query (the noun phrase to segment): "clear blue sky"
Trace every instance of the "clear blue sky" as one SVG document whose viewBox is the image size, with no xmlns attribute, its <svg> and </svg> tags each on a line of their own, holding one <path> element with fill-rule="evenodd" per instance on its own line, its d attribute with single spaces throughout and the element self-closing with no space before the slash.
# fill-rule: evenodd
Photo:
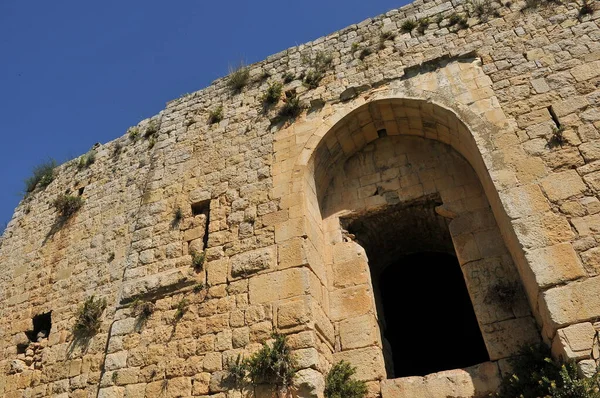
<svg viewBox="0 0 600 398">
<path fill-rule="evenodd" d="M 24 181 L 36 164 L 51 157 L 60 163 L 84 153 L 96 142 L 104 143 L 124 134 L 128 127 L 159 112 L 169 100 L 205 87 L 217 78 L 227 74 L 228 66 L 237 64 L 242 60 L 250 64 L 292 46 L 303 43 L 406 4 L 407 0 L 366 1 L 362 0 L 247 1 L 231 0 L 227 1 L 183 0 L 169 2 L 152 0 L 140 1 L 129 0 L 93 2 L 68 0 L 54 1 L 0 0 L 0 178 L 2 182 L 0 193 L 0 233 L 20 199 Z"/>
</svg>

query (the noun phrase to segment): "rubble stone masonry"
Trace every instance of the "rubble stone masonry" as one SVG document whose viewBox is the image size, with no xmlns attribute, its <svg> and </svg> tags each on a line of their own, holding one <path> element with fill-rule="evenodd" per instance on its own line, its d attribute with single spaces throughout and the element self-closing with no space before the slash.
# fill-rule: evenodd
<svg viewBox="0 0 600 398">
<path fill-rule="evenodd" d="M 368 382 L 369 397 L 482 397 L 495 390 L 511 356 L 524 344 L 545 341 L 556 356 L 576 360 L 584 373 L 599 359 L 600 298 L 600 12 L 581 14 L 581 1 L 551 2 L 524 9 L 525 2 L 419 1 L 275 55 L 249 67 L 250 81 L 238 92 L 232 90 L 224 77 L 205 89 L 170 102 L 158 115 L 139 123 L 137 140 L 128 134 L 95 148 L 95 163 L 78 169 L 76 160 L 60 165 L 50 186 L 35 191 L 20 203 L 0 242 L 0 395 L 4 397 L 96 397 L 100 398 L 276 396 L 269 388 L 239 389 L 227 383 L 227 368 L 239 356 L 248 357 L 276 332 L 286 335 L 298 368 L 290 396 L 323 398 L 324 378 L 331 365 L 343 359 L 357 367 L 357 377 Z M 450 369 L 429 375 L 395 378 L 389 369 L 375 276 L 391 257 L 414 249 L 452 251 L 460 264 L 490 360 L 464 369 Z M 72 332 L 79 307 L 90 296 L 107 299 L 99 333 L 84 342 L 75 339 Z M 348 220 L 388 211 L 382 232 L 372 228 L 368 246 L 346 229 Z M 64 192 L 84 197 L 84 206 L 66 222 L 60 221 L 52 201 Z M 407 231 L 407 209 L 408 205 L 422 209 L 421 221 L 433 229 Z M 282 100 L 272 106 L 263 105 L 263 96 L 270 83 L 283 82 Z M 295 118 L 278 118 L 281 107 L 298 99 L 304 110 Z M 496 286 L 514 286 L 510 303 L 489 300 Z M 39 315 L 51 313 L 51 329 L 33 336 Z M 154 304 L 152 314 L 142 319 L 134 308 L 141 302 Z M 452 344 L 443 334 L 457 325 L 438 325 L 440 339 L 431 344 Z M 222 106 L 223 119 L 209 124 L 209 115 Z M 194 256 L 204 253 L 204 265 L 193 267 Z M 407 32 L 406 20 L 414 20 L 417 26 Z M 157 132 L 143 137 L 151 124 Z M 314 85 L 307 81 L 322 72 Z"/>
</svg>

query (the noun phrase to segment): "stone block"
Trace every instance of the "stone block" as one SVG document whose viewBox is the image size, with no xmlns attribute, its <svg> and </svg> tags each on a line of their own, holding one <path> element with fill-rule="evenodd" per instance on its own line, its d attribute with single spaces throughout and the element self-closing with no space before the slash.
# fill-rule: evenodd
<svg viewBox="0 0 600 398">
<path fill-rule="evenodd" d="M 191 396 L 192 386 L 191 378 L 187 377 L 177 377 L 168 379 L 167 388 L 167 396 L 172 397 L 187 397 Z"/>
<path fill-rule="evenodd" d="M 308 261 L 307 254 L 305 249 L 306 239 L 302 237 L 297 237 L 281 243 L 278 246 L 278 263 L 280 269 L 307 265 Z"/>
<path fill-rule="evenodd" d="M 527 260 L 532 270 L 539 287 L 544 288 L 583 277 L 586 273 L 577 254 L 570 243 L 563 243 L 540 249 L 533 250 L 526 253 Z"/>
<path fill-rule="evenodd" d="M 365 348 L 338 352 L 333 354 L 334 363 L 343 360 L 349 363 L 356 368 L 355 378 L 359 380 L 381 380 L 385 378 L 386 374 L 382 351 L 379 347 L 374 346 Z"/>
<path fill-rule="evenodd" d="M 596 336 L 596 331 L 593 325 L 589 321 L 584 323 L 574 324 L 562 329 L 559 329 L 553 341 L 553 353 L 560 356 L 565 360 L 575 360 L 587 358 L 590 358 L 594 341 L 594 337 Z"/>
<path fill-rule="evenodd" d="M 295 373 L 294 382 L 293 380 L 295 393 L 298 397 L 309 398 L 320 398 L 325 387 L 325 383 L 323 375 L 315 369 L 302 369 Z"/>
<path fill-rule="evenodd" d="M 575 281 L 563 286 L 559 286 L 551 288 L 540 294 L 540 311 L 544 322 L 544 326 L 549 328 L 548 334 L 560 327 L 569 324 L 586 321 L 600 317 L 600 280 L 600 276 L 579 281 Z"/>
<path fill-rule="evenodd" d="M 522 218 L 512 222 L 519 241 L 525 248 L 531 249 L 535 249 L 569 241 L 574 237 L 574 235 L 570 225 L 565 217 L 549 212 L 532 215 L 533 216 Z"/>
<path fill-rule="evenodd" d="M 112 326 L 111 333 L 112 336 L 116 336 L 125 335 L 129 334 L 133 332 L 136 324 L 136 318 L 126 318 L 126 319 L 115 321 Z"/>
<path fill-rule="evenodd" d="M 304 297 L 290 302 L 286 302 L 278 305 L 277 312 L 277 323 L 279 328 L 284 329 L 288 328 L 301 327 L 307 324 L 311 321 L 311 300 L 309 296 Z"/>
<path fill-rule="evenodd" d="M 217 260 L 211 261 L 206 264 L 207 278 L 208 284 L 212 286 L 228 282 L 227 281 L 228 269 L 228 260 L 226 259 Z"/>
<path fill-rule="evenodd" d="M 580 236 L 587 236 L 592 234 L 596 234 L 600 233 L 600 213 L 582 217 L 572 218 L 571 221 Z"/>
<path fill-rule="evenodd" d="M 336 263 L 332 266 L 333 270 L 334 278 L 333 282 L 335 287 L 349 287 L 369 283 L 370 279 L 370 270 L 365 258 L 360 257 L 354 260 L 342 263 Z"/>
<path fill-rule="evenodd" d="M 532 317 L 523 317 L 494 323 L 482 326 L 481 329 L 488 352 L 491 360 L 496 360 L 509 357 L 517 353 L 520 348 L 524 345 L 538 343 L 540 339 L 536 324 Z"/>
<path fill-rule="evenodd" d="M 111 371 L 109 370 L 113 370 L 120 369 L 126 367 L 127 361 L 128 352 L 126 351 L 106 355 L 105 364 L 105 369 Z"/>
<path fill-rule="evenodd" d="M 231 260 L 231 273 L 232 277 L 243 277 L 266 269 L 275 268 L 277 259 L 275 246 L 272 246 L 263 248 L 243 253 L 232 257 Z"/>
<path fill-rule="evenodd" d="M 251 304 L 264 303 L 271 302 L 302 295 L 309 292 L 310 284 L 309 271 L 305 268 L 292 268 L 285 270 L 258 275 L 251 278 L 249 282 L 249 296 Z"/>
<path fill-rule="evenodd" d="M 574 78 L 578 81 L 585 81 L 593 78 L 600 75 L 600 61 L 596 61 L 587 63 L 574 67 L 570 71 Z"/>
<path fill-rule="evenodd" d="M 589 105 L 588 101 L 585 97 L 577 96 L 570 96 L 569 99 L 553 103 L 552 108 L 557 116 L 560 117 L 565 116 Z"/>
<path fill-rule="evenodd" d="M 214 372 L 222 370 L 222 354 L 219 352 L 210 352 L 205 355 L 203 364 L 205 371 L 210 372 Z"/>
<path fill-rule="evenodd" d="M 333 321 L 341 320 L 346 318 L 364 315 L 370 312 L 375 313 L 375 308 L 371 289 L 366 285 L 361 285 L 359 286 L 336 290 L 330 294 L 330 314 Z"/>
<path fill-rule="evenodd" d="M 538 184 L 532 184 L 530 185 L 522 186 L 503 191 L 500 194 L 501 199 L 508 216 L 513 219 L 532 215 L 532 214 L 549 210 L 549 205 Z"/>
<path fill-rule="evenodd" d="M 123 387 L 119 387 L 113 386 L 114 387 L 101 388 L 98 393 L 98 398 L 124 398 L 125 389 Z"/>
<path fill-rule="evenodd" d="M 292 352 L 292 356 L 296 364 L 297 368 L 301 369 L 310 368 L 317 368 L 319 364 L 319 355 L 318 351 L 314 348 L 308 348 L 296 350 Z"/>
<path fill-rule="evenodd" d="M 339 332 L 342 350 L 346 350 L 359 348 L 363 348 L 369 346 L 381 346 L 379 328 L 376 317 L 372 314 L 369 314 L 344 320 L 339 323 Z"/>
<path fill-rule="evenodd" d="M 449 370 L 435 373 L 422 377 L 418 376 L 384 380 L 381 384 L 381 390 L 382 398 L 397 398 L 401 397 L 420 398 L 435 398 L 442 397 L 465 398 L 484 398 L 497 391 L 501 378 L 497 363 L 487 362 L 464 369 Z"/>
<path fill-rule="evenodd" d="M 555 202 L 566 199 L 572 196 L 578 195 L 584 192 L 587 188 L 581 177 L 579 175 L 576 170 L 568 170 L 566 171 L 552 174 L 542 180 L 541 185 L 549 199 Z"/>
</svg>

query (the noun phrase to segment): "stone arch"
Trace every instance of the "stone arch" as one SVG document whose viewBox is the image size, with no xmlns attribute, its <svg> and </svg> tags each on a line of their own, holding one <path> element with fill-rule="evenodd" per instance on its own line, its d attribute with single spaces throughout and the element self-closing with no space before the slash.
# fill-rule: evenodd
<svg viewBox="0 0 600 398">
<path fill-rule="evenodd" d="M 376 352 L 352 341 L 350 329 L 369 324 L 367 330 L 376 329 L 382 324 L 377 319 L 373 294 L 373 283 L 368 275 L 365 281 L 366 290 L 361 291 L 357 282 L 347 281 L 340 284 L 336 281 L 336 273 L 353 272 L 347 266 L 367 275 L 369 268 L 366 250 L 348 238 L 340 226 L 340 219 L 356 210 L 367 211 L 391 205 L 378 195 L 372 195 L 371 203 L 364 203 L 363 208 L 333 208 L 325 204 L 325 197 L 339 166 L 379 140 L 397 140 L 403 137 L 436 143 L 462 159 L 479 186 L 487 208 L 477 216 L 486 219 L 497 241 L 501 242 L 503 250 L 501 265 L 503 277 L 518 283 L 529 275 L 522 270 L 525 262 L 509 219 L 500 200 L 496 186 L 491 175 L 495 172 L 491 158 L 493 147 L 490 138 L 498 128 L 459 103 L 450 107 L 442 96 L 440 102 L 434 100 L 435 93 L 427 93 L 427 99 L 408 97 L 397 98 L 381 95 L 369 100 L 361 99 L 354 100 L 352 111 L 335 114 L 324 121 L 306 140 L 292 170 L 292 191 L 302 194 L 303 200 L 305 234 L 318 258 L 313 269 L 329 292 L 330 309 L 324 309 L 337 331 L 334 358 L 360 362 L 359 358 L 371 358 L 366 366 L 372 369 L 382 368 L 384 360 Z M 492 329 L 505 327 L 504 334 L 509 335 L 520 329 L 529 329 L 521 340 L 517 339 L 512 346 L 489 355 L 493 361 L 513 355 L 518 345 L 538 339 L 539 335 L 525 299 L 521 297 L 515 319 L 520 318 L 520 324 L 504 325 L 479 324 Z M 476 268 L 486 267 L 484 256 L 474 259 L 463 253 L 457 253 L 462 266 L 477 260 Z M 360 308 L 346 320 L 345 312 L 358 302 L 361 295 L 370 303 L 370 309 Z M 365 371 L 361 376 L 366 379 L 382 379 L 386 376 L 381 370 Z M 421 190 L 406 198 L 396 198 L 396 203 L 422 198 L 427 193 Z M 369 335 L 373 345 L 383 348 L 383 342 L 377 333 Z M 490 372 L 488 365 L 483 364 L 468 376 L 475 379 L 481 371 Z M 445 203 L 438 203 L 437 214 L 447 212 L 456 217 L 454 209 L 444 209 Z M 470 230 L 464 217 L 461 223 L 467 230 L 461 231 L 472 236 L 477 230 Z M 488 348 L 496 342 L 491 331 L 486 340 Z M 516 271 L 513 261 L 520 264 L 521 278 Z M 528 295 L 534 304 L 536 289 Z M 456 249 L 458 233 L 452 239 Z M 498 374 L 497 363 L 491 372 Z M 483 300 L 480 291 L 478 301 Z M 506 246 L 512 249 L 509 255 Z M 464 242 L 462 251 L 468 244 Z"/>
</svg>

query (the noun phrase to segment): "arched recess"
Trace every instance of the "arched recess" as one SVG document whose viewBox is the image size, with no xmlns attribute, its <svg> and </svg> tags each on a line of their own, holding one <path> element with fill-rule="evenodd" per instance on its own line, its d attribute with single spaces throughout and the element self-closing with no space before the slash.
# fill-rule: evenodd
<svg viewBox="0 0 600 398">
<path fill-rule="evenodd" d="M 364 379 L 383 379 L 392 375 L 389 363 L 384 371 L 385 340 L 381 338 L 385 328 L 381 308 L 377 309 L 377 285 L 370 264 L 381 246 L 386 252 L 395 246 L 394 234 L 405 237 L 412 231 L 438 225 L 437 234 L 447 236 L 426 241 L 420 251 L 448 252 L 448 238 L 458 258 L 490 359 L 496 361 L 511 357 L 521 345 L 540 339 L 534 319 L 521 289 L 521 280 L 507 247 L 514 236 L 482 155 L 490 144 L 483 134 L 475 135 L 453 111 L 429 101 L 407 98 L 382 98 L 360 105 L 333 124 L 325 124 L 310 137 L 293 169 L 292 190 L 302 193 L 306 235 L 322 264 L 313 269 L 327 288 L 329 306 L 325 310 L 336 331 L 333 359 L 346 359 L 359 366 L 359 376 Z M 509 303 L 501 303 L 505 288 L 514 288 Z M 362 236 L 352 230 L 352 222 L 366 227 Z M 419 167 L 437 161 L 434 172 Z M 392 257 L 412 254 L 411 250 L 398 250 Z M 481 120 L 470 114 L 477 127 L 483 128 Z M 384 269 L 393 261 L 376 260 Z M 403 247 L 415 247 L 409 242 L 400 240 Z M 402 174 L 402 167 L 416 169 Z M 406 224 L 409 214 L 418 214 Z M 371 162 L 375 167 L 371 168 L 362 162 Z M 405 222 L 401 229 L 393 227 Z M 491 367 L 499 372 L 497 363 Z M 370 246 L 366 241 L 377 242 Z"/>
</svg>

